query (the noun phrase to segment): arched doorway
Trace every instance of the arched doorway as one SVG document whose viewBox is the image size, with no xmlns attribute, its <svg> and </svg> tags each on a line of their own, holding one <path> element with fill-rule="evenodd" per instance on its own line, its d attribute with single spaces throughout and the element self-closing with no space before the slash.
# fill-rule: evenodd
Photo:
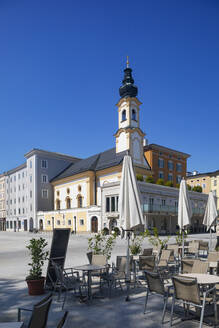
<svg viewBox="0 0 219 328">
<path fill-rule="evenodd" d="M 42 231 L 43 231 L 43 220 L 41 218 L 39 221 L 39 230 Z"/>
<path fill-rule="evenodd" d="M 96 233 L 98 232 L 98 218 L 95 216 L 91 218 L 91 232 Z"/>
<path fill-rule="evenodd" d="M 33 220 L 32 216 L 29 220 L 29 231 L 32 232 L 33 230 Z"/>
<path fill-rule="evenodd" d="M 117 226 L 117 220 L 114 218 L 110 218 L 109 225 L 109 230 L 110 232 L 114 229 L 113 228 Z"/>
</svg>

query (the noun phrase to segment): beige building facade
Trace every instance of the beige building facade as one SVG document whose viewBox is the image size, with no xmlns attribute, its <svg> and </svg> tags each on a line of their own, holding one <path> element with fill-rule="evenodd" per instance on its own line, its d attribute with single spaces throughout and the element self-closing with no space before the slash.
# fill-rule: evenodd
<svg viewBox="0 0 219 328">
<path fill-rule="evenodd" d="M 0 176 L 0 229 L 1 231 L 5 231 L 6 229 L 6 207 L 5 190 L 5 176 L 6 175 L 2 174 Z"/>
<path fill-rule="evenodd" d="M 196 186 L 201 186 L 202 188 L 202 192 L 207 194 L 212 190 L 211 185 L 211 173 L 204 173 L 200 174 L 195 174 L 187 176 L 186 179 L 187 184 L 191 186 L 191 188 L 195 187 Z"/>
</svg>

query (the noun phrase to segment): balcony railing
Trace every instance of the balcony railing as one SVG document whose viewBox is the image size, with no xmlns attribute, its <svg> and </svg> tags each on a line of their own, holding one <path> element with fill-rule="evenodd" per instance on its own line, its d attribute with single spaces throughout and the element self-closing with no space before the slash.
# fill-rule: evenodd
<svg viewBox="0 0 219 328">
<path fill-rule="evenodd" d="M 156 205 L 144 204 L 143 207 L 143 212 L 146 213 L 152 213 L 173 214 L 177 214 L 178 212 L 178 207 L 174 206 L 164 205 Z M 205 210 L 204 208 L 193 208 L 192 210 L 194 215 L 203 215 Z"/>
</svg>

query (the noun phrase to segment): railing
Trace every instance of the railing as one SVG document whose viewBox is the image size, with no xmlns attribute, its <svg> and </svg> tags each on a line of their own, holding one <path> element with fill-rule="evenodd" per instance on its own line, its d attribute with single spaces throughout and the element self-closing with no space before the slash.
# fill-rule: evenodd
<svg viewBox="0 0 219 328">
<path fill-rule="evenodd" d="M 177 214 L 178 212 L 178 207 L 174 206 L 164 205 L 156 205 L 144 204 L 143 207 L 143 212 L 146 213 L 162 213 Z M 204 208 L 193 208 L 192 210 L 194 215 L 203 215 L 205 210 Z"/>
</svg>

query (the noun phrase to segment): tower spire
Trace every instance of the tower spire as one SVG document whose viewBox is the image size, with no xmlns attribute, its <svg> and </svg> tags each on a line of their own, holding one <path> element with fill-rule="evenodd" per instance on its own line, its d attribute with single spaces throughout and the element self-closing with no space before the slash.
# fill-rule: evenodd
<svg viewBox="0 0 219 328">
<path fill-rule="evenodd" d="M 126 68 L 129 68 L 129 56 L 127 56 L 126 64 Z"/>
<path fill-rule="evenodd" d="M 134 80 L 132 77 L 132 70 L 129 66 L 129 56 L 127 56 L 126 64 L 126 68 L 124 70 L 124 78 L 122 82 L 123 85 L 119 88 L 120 97 L 122 98 L 129 97 L 136 97 L 138 93 L 138 89 L 137 86 L 134 85 Z"/>
</svg>

